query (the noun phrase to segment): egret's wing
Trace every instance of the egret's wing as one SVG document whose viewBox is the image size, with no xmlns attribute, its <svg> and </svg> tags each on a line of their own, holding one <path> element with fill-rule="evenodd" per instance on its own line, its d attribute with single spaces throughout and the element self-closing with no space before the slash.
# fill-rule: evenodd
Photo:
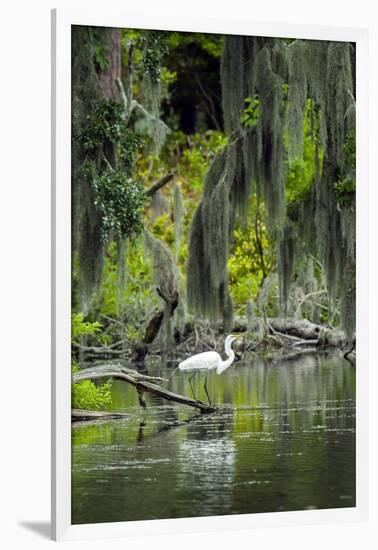
<svg viewBox="0 0 378 550">
<path fill-rule="evenodd" d="M 218 353 L 213 351 L 210 351 L 197 354 L 183 361 L 179 364 L 179 368 L 181 371 L 202 370 L 209 370 L 216 367 L 221 359 Z"/>
</svg>

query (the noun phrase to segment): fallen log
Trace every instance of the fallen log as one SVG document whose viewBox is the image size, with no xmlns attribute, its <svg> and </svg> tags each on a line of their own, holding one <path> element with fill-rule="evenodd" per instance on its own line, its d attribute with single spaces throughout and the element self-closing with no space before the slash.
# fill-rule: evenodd
<svg viewBox="0 0 378 550">
<path fill-rule="evenodd" d="M 275 331 L 284 335 L 305 340 L 317 340 L 323 328 L 322 326 L 311 322 L 306 319 L 302 319 L 298 320 L 294 319 L 287 319 L 273 318 L 268 320 L 268 325 Z"/>
<path fill-rule="evenodd" d="M 334 329 L 314 323 L 306 319 L 280 318 L 267 318 L 265 321 L 268 333 L 285 337 L 289 340 L 296 341 L 301 341 L 308 344 L 335 347 L 343 347 L 346 343 L 346 338 L 344 333 L 338 329 Z M 243 317 L 235 317 L 233 332 L 248 332 L 247 320 Z M 260 322 L 260 318 L 255 320 Z"/>
<path fill-rule="evenodd" d="M 129 383 L 135 387 L 138 393 L 139 402 L 142 407 L 146 409 L 146 403 L 143 396 L 145 392 L 153 394 L 168 400 L 189 406 L 200 410 L 204 413 L 208 413 L 216 411 L 215 407 L 203 402 L 195 400 L 186 396 L 174 393 L 154 383 L 156 381 L 167 381 L 160 377 L 154 377 L 145 375 L 135 370 L 124 367 L 120 365 L 103 365 L 101 366 L 91 367 L 72 374 L 72 383 L 74 384 L 84 380 L 104 378 L 110 378 L 122 380 Z"/>
</svg>

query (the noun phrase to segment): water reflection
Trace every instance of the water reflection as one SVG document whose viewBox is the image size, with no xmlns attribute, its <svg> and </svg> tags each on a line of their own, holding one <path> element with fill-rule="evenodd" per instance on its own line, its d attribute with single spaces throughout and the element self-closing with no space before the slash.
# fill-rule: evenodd
<svg viewBox="0 0 378 550">
<path fill-rule="evenodd" d="M 307 356 L 295 361 L 273 363 L 249 358 L 231 368 L 221 376 L 212 373 L 208 379 L 209 392 L 215 402 L 222 405 L 219 413 L 212 415 L 199 415 L 184 406 L 172 405 L 157 397 L 147 396 L 148 410 L 141 412 L 135 390 L 122 382 L 113 383 L 113 408 L 130 413 L 131 419 L 74 427 L 73 432 L 73 523 L 81 523 L 274 511 L 355 506 L 355 368 L 339 357 Z M 191 395 L 187 377 L 177 372 L 167 385 L 174 391 Z M 148 372 L 167 377 L 170 373 L 169 369 L 151 366 Z M 205 399 L 201 377 L 195 381 L 195 391 L 200 399 Z"/>
</svg>

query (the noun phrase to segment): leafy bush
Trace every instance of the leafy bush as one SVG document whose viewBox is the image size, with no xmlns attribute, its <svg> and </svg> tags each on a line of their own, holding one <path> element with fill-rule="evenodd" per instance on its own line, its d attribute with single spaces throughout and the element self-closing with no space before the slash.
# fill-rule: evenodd
<svg viewBox="0 0 378 550">
<path fill-rule="evenodd" d="M 102 217 L 102 237 L 105 242 L 108 238 L 109 232 L 112 232 L 114 238 L 119 239 L 127 238 L 132 239 L 141 233 L 143 226 L 143 214 L 142 209 L 145 202 L 145 194 L 141 182 L 135 180 L 122 171 L 108 169 L 101 175 L 94 178 L 93 182 L 93 186 L 95 190 L 95 204 L 101 213 Z"/>
<path fill-rule="evenodd" d="M 94 153 L 107 142 L 115 143 L 122 140 L 128 132 L 123 105 L 112 100 L 99 100 L 93 104 L 93 108 L 87 117 L 85 126 L 82 131 L 79 137 L 85 150 L 89 152 Z"/>
<path fill-rule="evenodd" d="M 160 80 L 161 72 L 161 60 L 168 51 L 168 39 L 169 33 L 165 31 L 150 30 L 145 32 L 145 36 L 142 38 L 145 45 L 143 52 L 142 63 L 144 70 L 150 77 L 152 81 L 156 83 Z"/>
<path fill-rule="evenodd" d="M 210 164 L 213 159 L 225 146 L 227 142 L 227 137 L 221 132 L 209 130 L 204 134 L 197 133 L 191 136 L 187 143 L 182 155 L 178 169 L 179 174 L 185 177 L 187 190 L 202 191 L 204 178 Z"/>
<path fill-rule="evenodd" d="M 97 387 L 91 380 L 85 380 L 72 385 L 71 399 L 72 408 L 92 410 L 98 410 L 106 407 L 111 404 L 111 380 Z M 76 342 L 80 336 L 90 335 L 101 331 L 102 325 L 97 322 L 91 322 L 85 321 L 85 314 L 81 313 L 72 313 L 71 330 L 71 336 L 72 342 Z M 72 374 L 81 370 L 75 361 L 72 365 Z"/>
<path fill-rule="evenodd" d="M 71 337 L 73 342 L 77 342 L 78 338 L 81 336 L 97 333 L 97 332 L 101 331 L 102 325 L 98 322 L 91 322 L 85 321 L 85 314 L 81 312 L 77 313 L 73 313 L 71 319 Z"/>
<path fill-rule="evenodd" d="M 246 128 L 253 128 L 257 123 L 260 116 L 260 101 L 257 95 L 252 96 L 254 97 L 248 97 L 244 99 L 245 106 L 242 112 L 240 119 L 241 124 Z"/>
<path fill-rule="evenodd" d="M 265 211 L 262 204 L 258 202 L 256 196 L 253 196 L 250 203 L 248 221 L 246 227 L 238 227 L 234 232 L 234 241 L 232 250 L 228 261 L 228 265 L 231 295 L 236 305 L 240 305 L 245 304 L 251 298 L 255 300 L 266 277 L 270 274 L 273 264 L 274 252 L 272 244 L 270 241 L 265 223 Z"/>
<path fill-rule="evenodd" d="M 111 393 L 111 380 L 97 387 L 91 380 L 84 380 L 73 385 L 72 388 L 71 400 L 72 408 L 76 409 L 97 410 L 103 409 L 109 406 L 112 402 Z"/>
<path fill-rule="evenodd" d="M 355 201 L 355 180 L 351 176 L 347 176 L 338 180 L 334 185 L 335 193 L 337 200 L 338 204 L 342 207 L 351 206 Z"/>
</svg>

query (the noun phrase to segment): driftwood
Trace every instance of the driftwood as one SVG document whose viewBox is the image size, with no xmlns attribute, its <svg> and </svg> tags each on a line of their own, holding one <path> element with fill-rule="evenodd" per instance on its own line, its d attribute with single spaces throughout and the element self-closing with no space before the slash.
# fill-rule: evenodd
<svg viewBox="0 0 378 550">
<path fill-rule="evenodd" d="M 276 335 L 284 339 L 291 340 L 293 345 L 307 344 L 316 346 L 341 347 L 345 346 L 346 342 L 345 335 L 341 330 L 333 329 L 311 322 L 306 319 L 280 318 L 269 318 L 265 320 L 267 334 Z M 233 331 L 238 332 L 247 332 L 247 319 L 240 317 L 235 319 L 235 322 Z"/>
<path fill-rule="evenodd" d="M 167 381 L 160 377 L 155 377 L 144 375 L 135 370 L 124 367 L 120 365 L 103 365 L 84 369 L 72 375 L 72 383 L 74 384 L 83 380 L 103 378 L 112 378 L 122 380 L 129 383 L 135 387 L 138 393 L 139 402 L 142 407 L 146 409 L 146 403 L 143 396 L 145 392 L 153 394 L 168 400 L 189 406 L 198 409 L 204 413 L 214 412 L 216 408 L 210 405 L 193 399 L 186 396 L 174 393 L 154 383 L 157 381 Z"/>
<path fill-rule="evenodd" d="M 284 319 L 274 318 L 268 320 L 268 326 L 272 328 L 275 332 L 283 334 L 294 338 L 317 341 L 323 328 L 322 326 L 311 322 L 306 319 L 297 320 L 295 319 Z"/>
</svg>

